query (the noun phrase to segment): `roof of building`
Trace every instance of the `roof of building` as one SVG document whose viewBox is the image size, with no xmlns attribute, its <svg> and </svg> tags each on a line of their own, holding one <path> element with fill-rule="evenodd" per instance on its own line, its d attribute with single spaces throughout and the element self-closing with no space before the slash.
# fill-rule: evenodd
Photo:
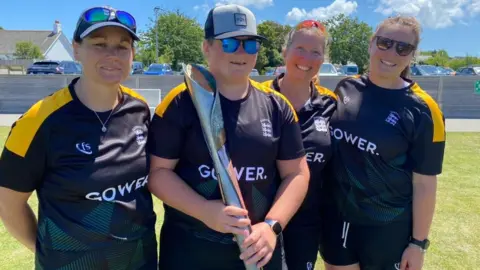
<svg viewBox="0 0 480 270">
<path fill-rule="evenodd" d="M 24 41 L 29 41 L 36 45 L 40 47 L 41 52 L 44 54 L 50 47 L 62 32 L 58 32 L 56 35 L 53 31 L 39 31 L 31 30 L 33 31 L 25 30 L 0 30 L 0 54 L 11 54 L 15 53 L 16 49 L 16 43 Z"/>
</svg>

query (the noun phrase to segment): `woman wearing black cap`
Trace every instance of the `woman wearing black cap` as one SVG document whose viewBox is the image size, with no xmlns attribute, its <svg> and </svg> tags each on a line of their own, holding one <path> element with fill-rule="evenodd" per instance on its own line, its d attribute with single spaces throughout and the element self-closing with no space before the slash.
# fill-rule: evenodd
<svg viewBox="0 0 480 270">
<path fill-rule="evenodd" d="M 287 99 L 280 93 L 249 79 L 249 74 L 255 64 L 261 37 L 257 33 L 255 18 L 251 11 L 238 5 L 225 5 L 214 8 L 209 14 L 205 26 L 205 39 L 203 43 L 203 50 L 219 91 L 228 149 L 247 210 L 231 206 L 226 207 L 223 203 L 212 162 L 192 100 L 185 84 L 181 84 L 169 92 L 157 109 L 149 131 L 149 151 L 151 155 L 151 175 L 148 185 L 153 194 L 165 202 L 165 216 L 160 238 L 160 269 L 230 270 L 245 269 L 245 264 L 275 270 L 282 269 L 281 237 L 278 237 L 302 202 L 308 188 L 309 172 L 296 113 Z M 245 251 L 241 253 L 231 233 L 241 234 L 247 231 L 241 227 L 252 224 L 252 232 L 242 244 Z M 234 216 L 249 216 L 240 220 Z"/>
<path fill-rule="evenodd" d="M 73 80 L 70 85 L 37 102 L 13 125 L 0 160 L 0 215 L 8 231 L 19 241 L 35 253 L 35 269 L 157 269 L 157 248 L 154 227 L 156 219 L 150 194 L 146 186 L 148 173 L 145 146 L 150 117 L 148 106 L 143 98 L 120 83 L 128 77 L 134 54 L 133 43 L 138 40 L 134 18 L 126 12 L 106 7 L 97 7 L 86 10 L 80 17 L 74 35 L 74 56 L 83 65 L 84 75 Z M 33 191 L 37 192 L 39 202 L 38 225 L 34 214 L 26 202 Z"/>
</svg>

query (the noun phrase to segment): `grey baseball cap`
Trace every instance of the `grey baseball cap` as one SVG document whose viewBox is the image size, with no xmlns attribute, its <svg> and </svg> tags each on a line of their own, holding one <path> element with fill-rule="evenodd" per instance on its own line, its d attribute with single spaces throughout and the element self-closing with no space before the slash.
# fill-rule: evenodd
<svg viewBox="0 0 480 270">
<path fill-rule="evenodd" d="M 214 8 L 209 11 L 205 24 L 204 30 L 206 39 L 212 38 L 217 39 L 221 39 L 240 36 L 250 36 L 265 40 L 266 38 L 257 34 L 257 23 L 254 14 L 248 9 L 242 6 L 233 4 L 223 5 Z"/>
</svg>

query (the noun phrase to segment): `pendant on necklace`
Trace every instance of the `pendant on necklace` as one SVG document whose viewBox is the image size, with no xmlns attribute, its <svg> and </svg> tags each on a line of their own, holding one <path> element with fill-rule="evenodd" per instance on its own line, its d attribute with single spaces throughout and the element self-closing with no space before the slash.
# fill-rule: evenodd
<svg viewBox="0 0 480 270">
<path fill-rule="evenodd" d="M 107 130 L 107 129 L 104 125 L 102 128 L 102 132 L 104 132 L 104 134 Z"/>
</svg>

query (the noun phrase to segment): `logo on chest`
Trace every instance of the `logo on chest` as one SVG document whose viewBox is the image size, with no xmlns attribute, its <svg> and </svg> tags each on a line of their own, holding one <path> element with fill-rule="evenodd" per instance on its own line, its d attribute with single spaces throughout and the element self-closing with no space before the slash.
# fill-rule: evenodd
<svg viewBox="0 0 480 270">
<path fill-rule="evenodd" d="M 80 143 L 76 143 L 76 149 L 80 152 L 87 155 L 91 155 L 93 152 L 91 147 L 89 143 L 82 142 Z"/>
<path fill-rule="evenodd" d="M 321 117 L 314 117 L 314 124 L 317 131 L 322 132 L 328 132 L 327 120 L 325 118 Z"/>
<path fill-rule="evenodd" d="M 262 133 L 264 137 L 272 137 L 272 124 L 270 120 L 268 119 L 263 119 L 259 122 L 261 122 L 262 129 Z"/>
<path fill-rule="evenodd" d="M 131 130 L 134 132 L 136 139 L 136 141 L 138 145 L 142 145 L 146 143 L 146 138 L 145 133 L 142 127 L 140 126 L 136 126 Z"/>
<path fill-rule="evenodd" d="M 393 126 L 395 126 L 400 119 L 400 115 L 396 112 L 392 111 L 390 113 L 385 120 L 385 122 Z"/>
</svg>

